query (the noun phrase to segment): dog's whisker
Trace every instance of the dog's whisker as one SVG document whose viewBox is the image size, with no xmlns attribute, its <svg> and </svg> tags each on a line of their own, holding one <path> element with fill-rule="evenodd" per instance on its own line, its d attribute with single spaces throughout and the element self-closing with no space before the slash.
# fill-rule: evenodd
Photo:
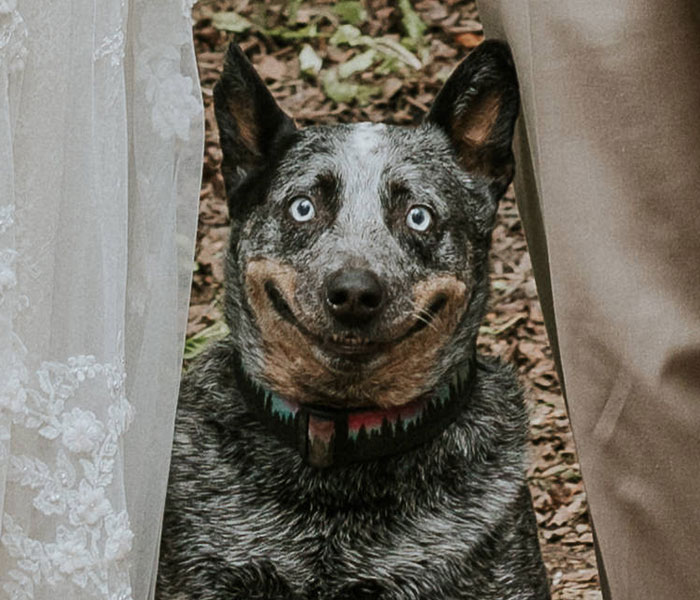
<svg viewBox="0 0 700 600">
<path fill-rule="evenodd" d="M 436 313 L 424 306 L 420 306 L 412 302 L 411 316 L 421 321 L 427 325 L 431 327 L 437 331 L 437 327 L 434 321 L 435 315 Z"/>
<path fill-rule="evenodd" d="M 438 328 L 433 321 L 434 315 L 427 310 L 423 308 L 414 308 L 411 314 L 412 317 L 421 322 L 426 326 L 432 329 L 437 332 Z"/>
</svg>

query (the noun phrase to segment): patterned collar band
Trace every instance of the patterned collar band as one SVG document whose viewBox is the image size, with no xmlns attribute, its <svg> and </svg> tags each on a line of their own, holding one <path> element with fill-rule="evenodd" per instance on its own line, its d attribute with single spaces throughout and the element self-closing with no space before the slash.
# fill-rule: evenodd
<svg viewBox="0 0 700 600">
<path fill-rule="evenodd" d="M 319 468 L 351 464 L 406 452 L 434 438 L 452 423 L 471 394 L 475 376 L 476 361 L 472 360 L 457 370 L 449 382 L 403 406 L 371 409 L 366 408 L 346 409 L 307 405 L 286 399 L 257 385 L 244 373 L 239 357 L 235 362 L 236 377 L 239 388 L 249 408 L 262 423 L 285 444 L 297 450 L 308 465 Z"/>
</svg>

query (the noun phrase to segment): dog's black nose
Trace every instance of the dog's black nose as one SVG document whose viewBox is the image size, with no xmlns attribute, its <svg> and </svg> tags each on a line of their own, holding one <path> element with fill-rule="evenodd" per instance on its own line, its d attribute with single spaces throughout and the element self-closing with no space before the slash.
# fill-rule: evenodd
<svg viewBox="0 0 700 600">
<path fill-rule="evenodd" d="M 326 284 L 326 298 L 331 314 L 342 324 L 346 326 L 359 326 L 367 324 L 381 312 L 384 300 L 384 292 L 382 284 L 376 274 L 366 269 L 348 268 L 339 270 L 330 276 Z"/>
</svg>

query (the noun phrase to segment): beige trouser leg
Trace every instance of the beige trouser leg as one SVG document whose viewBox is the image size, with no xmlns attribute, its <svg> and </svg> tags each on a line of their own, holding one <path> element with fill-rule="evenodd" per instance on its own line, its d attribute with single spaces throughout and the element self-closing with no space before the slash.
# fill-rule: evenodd
<svg viewBox="0 0 700 600">
<path fill-rule="evenodd" d="M 488 37 L 505 38 L 512 46 L 522 90 L 523 110 L 519 139 L 520 169 L 516 186 L 549 329 L 558 348 L 572 426 L 613 600 L 700 600 L 700 0 L 481 0 L 479 6 Z"/>
</svg>

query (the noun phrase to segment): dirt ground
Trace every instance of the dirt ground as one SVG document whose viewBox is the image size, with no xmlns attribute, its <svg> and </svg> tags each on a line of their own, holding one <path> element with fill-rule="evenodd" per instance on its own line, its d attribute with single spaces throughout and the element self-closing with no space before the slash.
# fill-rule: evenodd
<svg viewBox="0 0 700 600">
<path fill-rule="evenodd" d="M 187 356 L 194 356 L 209 340 L 221 335 L 222 258 L 228 233 L 224 188 L 218 169 L 221 157 L 212 104 L 212 89 L 222 66 L 222 54 L 230 40 L 235 39 L 249 56 L 283 108 L 301 125 L 324 122 L 378 121 L 407 125 L 419 123 L 451 69 L 484 38 L 474 2 L 455 0 L 389 1 L 379 0 L 330 2 L 202 0 L 194 8 L 194 33 L 207 125 L 195 271 L 188 328 Z M 531 465 L 529 476 L 541 537 L 541 542 L 555 600 L 596 600 L 600 598 L 586 499 L 575 450 L 547 339 L 526 244 L 512 192 L 500 206 L 499 219 L 493 236 L 491 309 L 481 330 L 479 345 L 482 352 L 500 355 L 517 365 L 531 405 Z"/>
</svg>

